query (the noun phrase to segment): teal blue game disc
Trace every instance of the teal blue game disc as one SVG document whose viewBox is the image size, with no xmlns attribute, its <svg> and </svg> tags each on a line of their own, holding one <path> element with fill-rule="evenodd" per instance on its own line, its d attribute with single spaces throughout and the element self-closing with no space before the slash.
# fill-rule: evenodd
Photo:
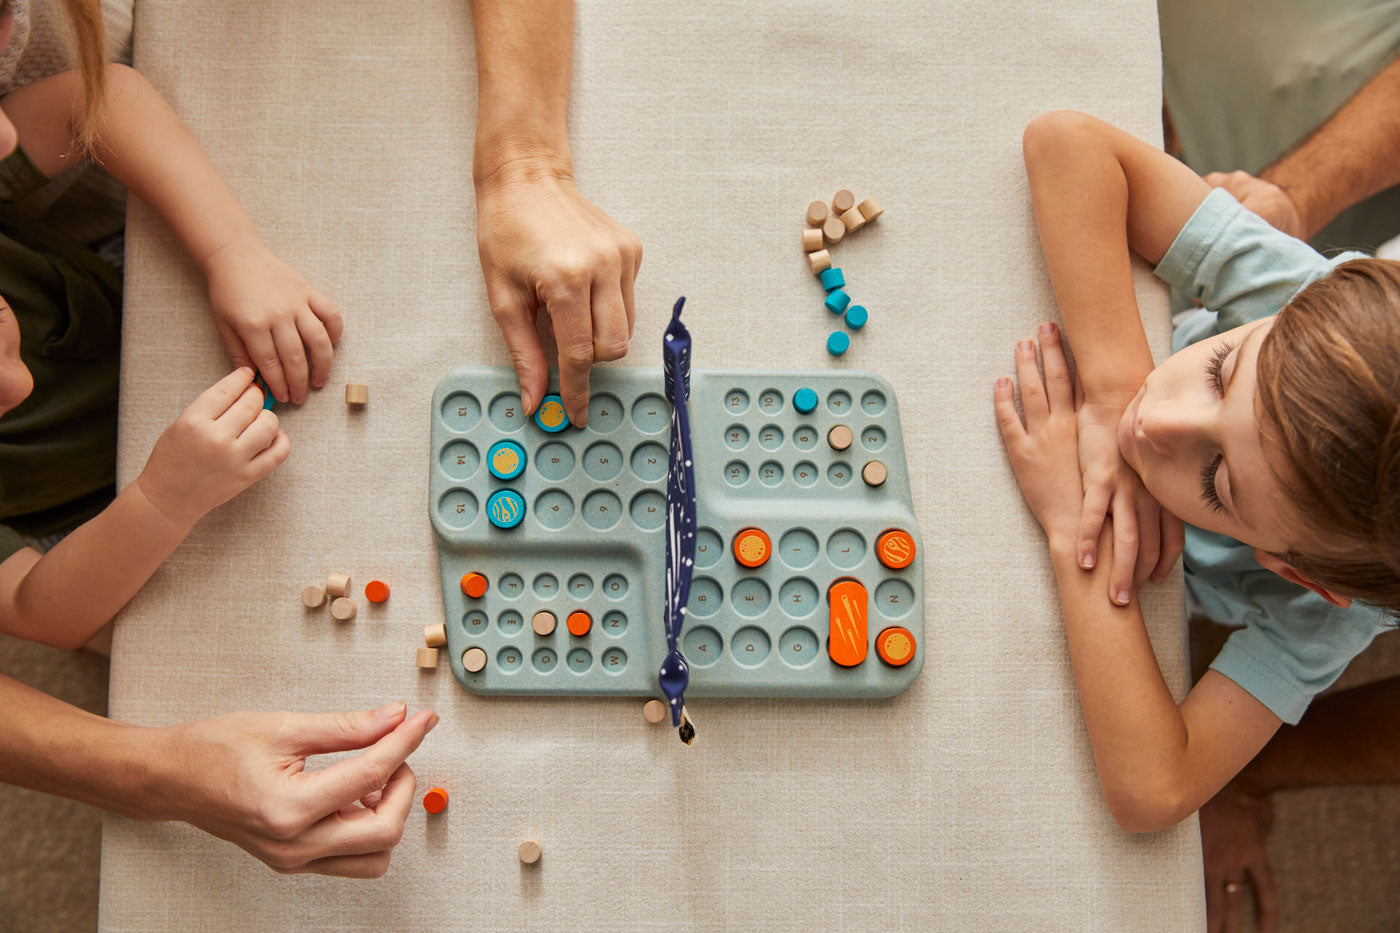
<svg viewBox="0 0 1400 933">
<path fill-rule="evenodd" d="M 799 413 L 806 414 L 814 411 L 817 406 L 818 401 L 818 397 L 815 391 L 807 386 L 799 389 L 793 394 L 793 403 L 794 407 Z"/>
<path fill-rule="evenodd" d="M 526 454 L 524 449 L 514 441 L 502 440 L 492 445 L 487 452 L 487 466 L 492 475 L 499 479 L 506 480 L 514 479 L 524 471 L 526 464 Z"/>
<path fill-rule="evenodd" d="M 525 500 L 516 490 L 505 489 L 496 491 L 487 499 L 486 510 L 489 521 L 498 528 L 507 529 L 513 528 L 520 524 L 525 514 Z"/>
<path fill-rule="evenodd" d="M 549 433 L 559 433 L 569 426 L 568 416 L 560 396 L 556 394 L 549 394 L 544 397 L 536 411 L 534 417 L 536 424 L 543 430 Z"/>
</svg>

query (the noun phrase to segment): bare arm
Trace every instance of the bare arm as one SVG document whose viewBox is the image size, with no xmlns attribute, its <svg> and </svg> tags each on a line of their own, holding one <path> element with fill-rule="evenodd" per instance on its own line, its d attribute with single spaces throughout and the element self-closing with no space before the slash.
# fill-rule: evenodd
<svg viewBox="0 0 1400 933">
<path fill-rule="evenodd" d="M 412 805 L 416 780 L 406 760 L 439 719 L 428 709 L 409 716 L 403 703 L 390 703 L 377 710 L 322 714 L 240 713 L 166 727 L 139 727 L 95 716 L 0 674 L 0 781 L 63 796 L 140 820 L 183 820 L 236 844 L 281 873 L 309 872 L 354 877 L 383 876 Z M 320 770 L 305 770 L 307 757 L 357 748 L 363 752 Z"/>
<path fill-rule="evenodd" d="M 477 241 L 492 316 L 502 331 L 520 382 L 523 405 L 528 414 L 537 407 L 547 389 L 550 364 L 536 328 L 537 311 L 546 310 L 558 349 L 560 395 L 572 423 L 587 423 L 591 364 L 624 357 L 635 325 L 634 283 L 642 258 L 641 241 L 586 198 L 575 187 L 567 129 L 573 31 L 573 0 L 472 0 L 479 84 L 473 172 L 477 201 Z"/>
<path fill-rule="evenodd" d="M 1122 606 L 1147 579 L 1161 581 L 1175 564 L 1184 543 L 1184 528 L 1178 519 L 1160 507 L 1121 458 L 1115 437 L 1118 420 L 1154 365 L 1133 291 L 1130 251 L 1156 264 L 1209 190 L 1202 180 L 1167 154 L 1106 123 L 1081 113 L 1058 111 L 1035 118 L 1024 132 L 1024 155 L 1041 244 L 1057 303 L 1074 347 L 1085 402 L 1077 411 L 1083 495 L 1076 559 L 1082 568 L 1092 568 L 1099 559 L 1099 533 L 1109 512 L 1116 532 L 1112 572 L 1103 582 L 1109 599 Z"/>
<path fill-rule="evenodd" d="M 1159 262 L 1183 226 L 1210 190 L 1203 180 L 1171 156 L 1102 121 L 1081 113 L 1058 111 L 1038 117 L 1028 125 L 1024 135 L 1024 152 L 1037 226 L 1056 301 L 1074 344 L 1075 358 L 1087 397 L 1134 395 L 1154 365 L 1142 326 L 1131 276 L 1130 248 L 1152 264 Z"/>
<path fill-rule="evenodd" d="M 126 604 L 189 533 L 189 527 L 173 522 L 148 500 L 139 482 L 128 485 L 104 511 L 75 530 L 44 556 L 27 547 L 0 563 L 0 631 L 15 637 L 68 649 L 81 647 Z"/>
<path fill-rule="evenodd" d="M 1296 210 L 1302 239 L 1312 237 L 1345 209 L 1400 182 L 1400 58 L 1392 62 L 1292 151 L 1261 172 L 1259 177 L 1281 188 Z"/>
<path fill-rule="evenodd" d="M 1075 549 L 1080 495 L 1074 399 L 1067 364 L 1056 328 L 1047 324 L 1039 332 L 1044 378 L 1037 368 L 1035 348 L 1028 340 L 1017 346 L 1016 365 L 1025 420 L 1017 413 L 1011 380 L 998 380 L 994 392 L 996 416 L 1011 465 L 1030 508 L 1046 533 L 1078 695 L 1105 800 L 1118 823 L 1129 831 L 1153 831 L 1167 828 L 1193 813 L 1245 765 L 1279 727 L 1279 718 L 1223 675 L 1208 673 L 1178 707 L 1161 675 L 1136 600 L 1117 608 L 1103 599 L 1104 565 L 1087 574 L 1079 568 Z M 1105 526 L 1100 545 L 1110 547 L 1111 529 Z"/>
<path fill-rule="evenodd" d="M 144 77 L 126 66 L 108 66 L 108 92 L 98 116 L 95 158 L 114 177 L 158 212 L 208 280 L 211 310 L 221 342 L 235 364 L 256 367 L 279 401 L 304 402 L 308 387 L 325 385 L 342 327 L 341 316 L 333 303 L 267 249 L 252 223 L 188 129 Z M 16 128 L 24 149 L 39 170 L 49 177 L 73 166 L 77 159 L 74 126 L 81 94 L 81 76 L 69 71 L 30 84 L 0 101 Z"/>
</svg>

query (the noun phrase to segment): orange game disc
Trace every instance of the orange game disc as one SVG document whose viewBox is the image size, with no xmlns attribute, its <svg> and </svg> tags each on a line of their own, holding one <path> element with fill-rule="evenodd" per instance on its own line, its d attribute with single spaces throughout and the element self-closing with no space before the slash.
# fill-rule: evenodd
<svg viewBox="0 0 1400 933">
<path fill-rule="evenodd" d="M 472 598 L 479 598 L 485 595 L 488 585 L 486 577 L 478 572 L 469 572 L 461 578 L 460 586 L 465 595 Z"/>
<path fill-rule="evenodd" d="M 733 552 L 738 562 L 745 567 L 754 568 L 762 566 L 768 559 L 771 553 L 771 542 L 766 533 L 759 529 L 750 527 L 742 530 L 736 535 L 733 544 Z"/>
<path fill-rule="evenodd" d="M 591 617 L 586 611 L 581 610 L 577 610 L 569 614 L 567 621 L 567 627 L 571 635 L 578 636 L 583 636 L 588 634 L 591 629 L 592 622 Z"/>
<path fill-rule="evenodd" d="M 435 787 L 426 793 L 423 799 L 423 805 L 426 811 L 433 814 L 439 813 L 448 805 L 448 792 L 443 788 L 439 787 Z"/>
<path fill-rule="evenodd" d="M 382 581 L 374 580 L 365 585 L 365 596 L 368 601 L 372 603 L 384 603 L 389 597 L 390 590 L 388 585 Z"/>
<path fill-rule="evenodd" d="M 892 626 L 881 631 L 876 640 L 877 653 L 883 662 L 896 667 L 904 665 L 914 657 L 916 649 L 915 639 L 911 631 L 901 626 Z"/>
<path fill-rule="evenodd" d="M 913 562 L 916 550 L 914 540 L 910 534 L 900 529 L 895 529 L 886 532 L 878 538 L 876 550 L 879 561 L 890 569 L 903 569 Z"/>
</svg>

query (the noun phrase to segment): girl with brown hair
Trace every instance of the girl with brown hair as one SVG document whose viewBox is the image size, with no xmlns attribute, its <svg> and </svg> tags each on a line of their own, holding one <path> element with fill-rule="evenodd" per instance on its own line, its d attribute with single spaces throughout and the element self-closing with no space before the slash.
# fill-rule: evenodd
<svg viewBox="0 0 1400 933">
<path fill-rule="evenodd" d="M 1400 264 L 1351 253 L 1329 258 L 1276 230 L 1169 156 L 1107 124 L 1082 114 L 1058 111 L 1031 121 L 1023 142 L 1034 208 L 1051 282 L 1075 350 L 1077 380 L 1072 379 L 1055 324 L 1040 326 L 1041 374 L 1032 342 L 1019 343 L 1014 356 L 1024 418 L 1017 413 L 1012 381 L 999 379 L 993 391 L 997 420 L 1021 490 L 1048 538 L 1079 697 L 1106 802 L 1118 823 L 1133 832 L 1163 829 L 1194 813 L 1254 757 L 1284 721 L 1296 724 L 1311 700 L 1400 612 Z M 1166 573 L 1184 546 L 1187 590 L 1213 620 L 1237 628 L 1204 676 L 1178 705 L 1155 661 L 1132 588 Z M 1204 305 L 1176 323 L 1173 356 L 1154 368 L 1138 314 L 1131 276 L 1131 251 L 1155 265 L 1157 275 Z"/>
<path fill-rule="evenodd" d="M 129 601 L 204 514 L 276 470 L 289 454 L 289 440 L 253 382 L 255 363 L 279 399 L 303 402 L 309 385 L 325 384 L 342 321 L 333 304 L 272 255 L 197 143 L 147 81 L 126 66 L 105 64 L 97 4 L 72 0 L 81 69 L 42 77 L 0 98 L 0 633 L 68 649 L 83 645 Z M 0 780 L 85 801 L 138 819 L 184 820 L 241 846 L 279 871 L 372 877 L 384 874 L 412 804 L 415 777 L 405 760 L 437 721 L 436 713 L 391 702 L 376 710 L 325 714 L 241 713 L 160 727 L 139 727 L 94 716 L 0 675 Z M 115 470 L 121 286 L 118 270 L 64 228 L 13 203 L 91 158 L 161 214 L 207 277 L 215 327 L 237 366 L 192 403 L 160 437 L 138 479 L 117 492 Z M 351 749 L 359 753 L 320 770 L 305 770 L 307 756 Z M 13 0 L 0 3 L 0 48 L 6 47 L 15 24 Z"/>
</svg>

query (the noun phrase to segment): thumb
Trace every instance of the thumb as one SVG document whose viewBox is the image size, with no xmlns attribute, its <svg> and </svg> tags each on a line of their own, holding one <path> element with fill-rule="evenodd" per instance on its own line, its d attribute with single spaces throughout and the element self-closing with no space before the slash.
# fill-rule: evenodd
<svg viewBox="0 0 1400 933">
<path fill-rule="evenodd" d="M 535 324 L 535 313 L 528 301 L 518 290 L 508 283 L 488 280 L 487 291 L 492 314 L 503 335 L 520 383 L 522 403 L 525 414 L 532 414 L 546 393 L 548 385 L 548 365 Z"/>
<path fill-rule="evenodd" d="M 287 714 L 282 735 L 287 751 L 303 756 L 363 748 L 373 744 L 397 727 L 405 718 L 406 706 L 402 701 L 394 701 L 376 709 L 313 714 L 295 713 Z"/>
</svg>

